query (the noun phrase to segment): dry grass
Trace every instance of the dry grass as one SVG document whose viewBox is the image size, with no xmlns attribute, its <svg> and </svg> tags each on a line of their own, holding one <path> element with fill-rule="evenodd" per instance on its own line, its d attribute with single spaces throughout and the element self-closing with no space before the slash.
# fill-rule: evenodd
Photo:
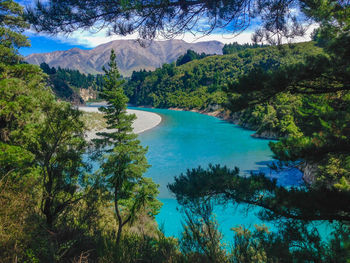
<svg viewBox="0 0 350 263">
<path fill-rule="evenodd" d="M 100 130 L 106 128 L 107 126 L 105 119 L 103 118 L 103 114 L 94 112 L 84 112 L 81 117 L 87 128 L 87 130 Z"/>
</svg>

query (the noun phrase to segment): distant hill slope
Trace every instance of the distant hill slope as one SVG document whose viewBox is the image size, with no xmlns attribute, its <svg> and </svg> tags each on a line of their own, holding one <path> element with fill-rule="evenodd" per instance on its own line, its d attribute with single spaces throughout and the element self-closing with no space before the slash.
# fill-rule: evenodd
<svg viewBox="0 0 350 263">
<path fill-rule="evenodd" d="M 261 47 L 247 47 L 231 54 L 212 56 L 194 60 L 179 66 L 171 64 L 166 64 L 152 72 L 135 72 L 131 77 L 126 86 L 126 91 L 131 103 L 138 105 L 149 105 L 155 107 L 167 108 L 171 107 L 204 109 L 212 104 L 219 104 L 227 98 L 223 91 L 227 84 L 236 81 L 241 76 L 260 66 L 266 70 L 278 67 L 284 64 L 302 61 L 303 58 L 309 55 L 320 53 L 321 49 L 317 47 L 311 42 L 305 42 L 292 45 Z"/>
<path fill-rule="evenodd" d="M 235 83 L 242 76 L 258 68 L 266 71 L 276 69 L 291 64 L 301 63 L 306 57 L 320 54 L 324 51 L 312 42 L 306 42 L 290 45 L 262 47 L 245 45 L 231 50 L 231 54 L 205 57 L 201 59 L 195 59 L 179 66 L 172 64 L 166 64 L 152 72 L 142 71 L 134 72 L 125 86 L 125 91 L 130 99 L 130 103 L 138 106 L 143 105 L 159 108 L 171 108 L 194 109 L 208 111 L 214 111 L 221 116 L 234 122 L 246 128 L 252 129 L 258 132 L 253 136 L 265 138 L 277 138 L 299 133 L 295 120 L 300 114 L 299 109 L 304 99 L 308 99 L 309 95 L 302 96 L 297 94 L 283 93 L 279 94 L 267 102 L 253 106 L 241 112 L 233 114 L 222 107 L 227 101 L 226 89 L 231 83 Z"/>
<path fill-rule="evenodd" d="M 59 51 L 47 53 L 33 54 L 29 55 L 25 59 L 28 63 L 40 65 L 43 61 L 53 67 L 76 69 L 83 73 L 88 73 L 93 74 L 102 73 L 102 68 L 109 60 L 110 50 L 114 49 L 117 56 L 117 60 L 120 71 L 123 76 L 130 76 L 132 72 L 140 69 L 153 70 L 165 63 L 170 63 L 174 61 L 180 56 L 184 54 L 190 49 L 198 53 L 215 54 L 222 54 L 222 49 L 224 45 L 220 42 L 216 41 L 201 42 L 195 43 L 188 43 L 182 40 L 155 41 L 146 47 L 141 47 L 139 43 L 134 40 L 118 40 L 100 45 L 93 49 L 89 50 L 83 50 L 75 48 L 65 51 Z"/>
</svg>

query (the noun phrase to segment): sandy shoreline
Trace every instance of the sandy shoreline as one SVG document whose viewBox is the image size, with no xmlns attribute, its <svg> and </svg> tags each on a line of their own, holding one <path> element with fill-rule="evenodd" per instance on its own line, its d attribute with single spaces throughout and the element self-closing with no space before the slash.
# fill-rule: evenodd
<svg viewBox="0 0 350 263">
<path fill-rule="evenodd" d="M 135 114 L 137 118 L 136 119 L 132 125 L 134 132 L 134 133 L 138 134 L 153 128 L 160 124 L 162 120 L 161 116 L 155 113 L 143 111 L 135 110 L 128 109 L 127 112 L 130 114 Z M 86 134 L 87 139 L 90 140 L 94 139 L 98 137 L 96 134 L 98 132 L 106 132 L 109 130 L 105 129 L 92 129 L 94 130 L 87 131 Z M 78 107 L 80 111 L 89 112 L 99 112 L 97 107 L 92 107 L 80 106 L 82 107 Z"/>
</svg>

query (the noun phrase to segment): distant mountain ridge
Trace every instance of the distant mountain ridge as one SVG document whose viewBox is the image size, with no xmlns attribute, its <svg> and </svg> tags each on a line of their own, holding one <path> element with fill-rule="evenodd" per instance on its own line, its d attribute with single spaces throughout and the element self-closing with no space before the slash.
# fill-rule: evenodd
<svg viewBox="0 0 350 263">
<path fill-rule="evenodd" d="M 135 40 L 117 40 L 100 45 L 93 49 L 89 50 L 83 50 L 78 48 L 74 48 L 66 51 L 58 51 L 47 53 L 32 54 L 24 58 L 28 63 L 40 65 L 43 61 L 53 67 L 59 67 L 63 68 L 76 69 L 83 73 L 87 73 L 94 74 L 103 73 L 102 68 L 109 60 L 111 48 L 115 50 L 117 57 L 118 66 L 120 71 L 123 76 L 130 76 L 132 71 L 142 69 L 153 70 L 165 63 L 170 63 L 174 61 L 180 56 L 184 54 L 190 49 L 198 53 L 215 54 L 222 54 L 222 49 L 224 44 L 218 41 L 210 41 L 194 43 L 188 43 L 182 40 L 177 40 L 155 41 L 143 47 Z"/>
</svg>

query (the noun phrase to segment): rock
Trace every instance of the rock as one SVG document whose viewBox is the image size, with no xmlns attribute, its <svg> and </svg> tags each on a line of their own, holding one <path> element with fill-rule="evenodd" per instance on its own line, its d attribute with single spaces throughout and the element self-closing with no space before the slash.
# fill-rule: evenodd
<svg viewBox="0 0 350 263">
<path fill-rule="evenodd" d="M 315 175 L 318 171 L 318 164 L 314 163 L 306 163 L 301 167 L 300 167 L 303 173 L 303 180 L 309 185 L 313 184 L 314 183 L 316 179 Z"/>
<path fill-rule="evenodd" d="M 79 89 L 79 93 L 81 97 L 84 101 L 85 102 L 86 102 L 91 99 L 96 99 L 97 95 L 97 92 L 95 91 L 90 87 L 87 89 Z"/>
<path fill-rule="evenodd" d="M 279 139 L 279 135 L 275 132 L 271 131 L 264 131 L 260 133 L 255 133 L 252 135 L 251 136 L 255 138 L 266 139 L 274 140 L 278 140 Z"/>
</svg>

